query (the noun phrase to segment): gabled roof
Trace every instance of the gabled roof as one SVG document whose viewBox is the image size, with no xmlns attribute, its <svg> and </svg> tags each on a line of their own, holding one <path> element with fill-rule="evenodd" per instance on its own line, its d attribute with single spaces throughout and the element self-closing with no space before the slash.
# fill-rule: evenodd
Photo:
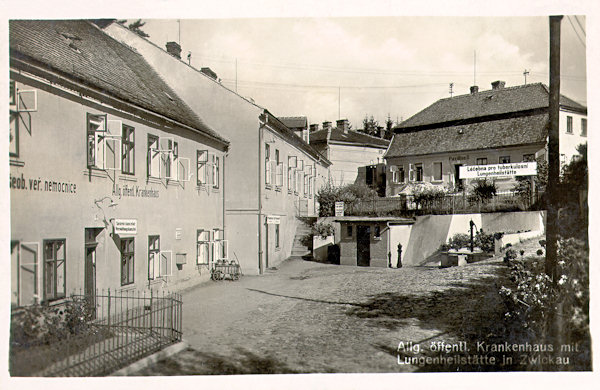
<svg viewBox="0 0 600 390">
<path fill-rule="evenodd" d="M 307 128 L 307 117 L 303 116 L 297 116 L 293 117 L 278 117 L 279 120 L 283 123 L 289 128 L 293 129 L 294 128 Z"/>
<path fill-rule="evenodd" d="M 549 93 L 547 87 L 540 83 L 482 91 L 472 94 L 462 95 L 439 100 L 400 124 L 396 129 L 407 129 L 421 127 L 432 127 L 436 124 L 450 123 L 477 118 L 499 116 L 516 112 L 538 110 L 548 108 Z M 586 107 L 566 97 L 561 95 L 560 102 L 561 106 L 577 111 L 586 112 Z"/>
<path fill-rule="evenodd" d="M 381 148 L 387 148 L 390 141 L 380 138 L 372 136 L 352 130 L 348 130 L 346 134 L 342 129 L 336 128 L 332 128 L 329 140 L 329 144 L 351 144 L 357 146 L 365 146 Z M 327 129 L 323 129 L 310 133 L 310 144 L 327 143 Z"/>
<path fill-rule="evenodd" d="M 110 37 L 89 21 L 79 20 L 14 20 L 9 22 L 9 36 L 11 60 L 11 66 L 17 66 L 21 63 L 32 64 L 41 70 L 46 70 L 83 85 L 102 94 L 108 95 L 188 126 L 223 143 L 228 144 L 226 140 L 205 124 L 197 116 L 160 77 L 141 55 Z"/>
<path fill-rule="evenodd" d="M 386 153 L 385 158 L 424 155 L 436 153 L 465 151 L 470 150 L 495 148 L 531 144 L 544 143 L 547 136 L 548 114 L 544 113 L 535 115 L 529 115 L 489 121 L 484 121 L 455 126 L 441 127 L 423 130 L 396 133 L 390 147 Z"/>
</svg>

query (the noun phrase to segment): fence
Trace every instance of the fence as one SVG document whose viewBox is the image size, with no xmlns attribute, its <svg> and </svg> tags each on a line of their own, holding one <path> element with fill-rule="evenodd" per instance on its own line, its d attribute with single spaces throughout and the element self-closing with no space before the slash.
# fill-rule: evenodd
<svg viewBox="0 0 600 390">
<path fill-rule="evenodd" d="M 59 306 L 51 308 L 60 315 L 68 332 L 53 342 L 21 348 L 15 348 L 11 345 L 10 370 L 12 376 L 103 376 L 111 373 L 182 339 L 182 295 L 171 293 L 160 295 L 154 292 L 140 294 L 132 292 L 115 293 L 107 290 L 93 296 L 74 294 Z"/>
<path fill-rule="evenodd" d="M 492 212 L 513 211 L 523 211 L 535 208 L 540 202 L 543 197 L 543 193 L 536 194 L 535 199 L 511 192 L 497 194 L 487 200 L 475 199 L 466 194 L 448 194 L 425 199 L 410 194 L 391 197 L 357 201 L 346 206 L 345 215 L 372 216 L 392 215 L 403 216 L 430 214 L 446 214 Z"/>
</svg>

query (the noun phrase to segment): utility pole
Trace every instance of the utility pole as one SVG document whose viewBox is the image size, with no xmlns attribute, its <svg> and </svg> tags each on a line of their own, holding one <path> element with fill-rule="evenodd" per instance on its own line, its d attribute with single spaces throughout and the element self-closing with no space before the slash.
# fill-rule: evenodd
<svg viewBox="0 0 600 390">
<path fill-rule="evenodd" d="M 546 251 L 545 272 L 556 284 L 557 272 L 556 268 L 557 262 L 558 218 L 559 201 L 558 194 L 560 163 L 559 138 L 559 110 L 560 88 L 560 74 L 561 22 L 562 16 L 550 16 L 549 20 L 550 34 L 550 73 L 549 96 L 549 122 L 548 161 L 547 214 Z"/>
<path fill-rule="evenodd" d="M 338 87 L 338 119 L 341 119 L 341 87 Z"/>
<path fill-rule="evenodd" d="M 529 73 L 530 72 L 525 69 L 523 73 L 525 80 L 524 84 L 526 85 L 527 83 L 527 76 Z"/>
<path fill-rule="evenodd" d="M 451 98 L 453 95 L 453 87 L 454 83 L 450 83 L 449 86 L 449 92 Z"/>
</svg>

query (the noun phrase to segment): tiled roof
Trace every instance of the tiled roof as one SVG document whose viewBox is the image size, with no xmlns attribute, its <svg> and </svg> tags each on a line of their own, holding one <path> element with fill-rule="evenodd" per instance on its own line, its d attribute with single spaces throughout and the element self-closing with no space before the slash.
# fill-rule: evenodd
<svg viewBox="0 0 600 390">
<path fill-rule="evenodd" d="M 439 124 L 481 117 L 493 116 L 522 111 L 548 108 L 548 88 L 540 83 L 483 91 L 473 94 L 462 95 L 439 100 L 400 124 L 397 128 L 402 129 Z M 587 111 L 586 107 L 566 97 L 561 95 L 560 104 L 565 107 L 580 111 Z"/>
<path fill-rule="evenodd" d="M 467 124 L 400 133 L 395 134 L 391 145 L 385 156 L 386 158 L 403 156 L 422 155 L 436 153 L 495 148 L 545 142 L 547 136 L 548 113 L 478 122 Z"/>
<path fill-rule="evenodd" d="M 110 37 L 89 21 L 79 20 L 21 20 L 9 22 L 9 36 L 11 59 L 39 65 L 66 78 L 80 83 L 101 93 L 107 94 L 195 129 L 225 143 L 229 143 L 205 124 L 196 115 L 159 76 L 140 54 Z"/>
<path fill-rule="evenodd" d="M 299 116 L 295 117 L 278 117 L 279 120 L 284 123 L 287 127 L 292 129 L 295 128 L 307 128 L 307 117 L 303 116 Z"/>
<path fill-rule="evenodd" d="M 330 143 L 344 143 L 355 144 L 358 146 L 370 146 L 382 148 L 387 148 L 389 144 L 389 140 L 387 140 L 351 130 L 349 130 L 346 134 L 342 129 L 334 128 L 331 130 Z M 310 143 L 325 143 L 327 139 L 327 129 L 323 129 L 310 133 Z"/>
</svg>

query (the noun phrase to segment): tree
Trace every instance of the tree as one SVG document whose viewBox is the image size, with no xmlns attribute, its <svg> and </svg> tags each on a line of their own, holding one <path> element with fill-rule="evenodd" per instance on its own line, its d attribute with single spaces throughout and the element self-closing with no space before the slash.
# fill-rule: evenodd
<svg viewBox="0 0 600 390">
<path fill-rule="evenodd" d="M 148 38 L 150 34 L 148 34 L 142 30 L 142 28 L 146 23 L 147 22 L 143 22 L 140 18 L 138 20 L 128 25 L 127 28 L 132 31 L 144 38 Z M 116 22 L 124 26 L 127 22 L 126 18 L 121 20 L 117 20 Z"/>
<path fill-rule="evenodd" d="M 372 115 L 370 118 L 366 115 L 364 119 L 363 120 L 363 127 L 362 132 L 366 134 L 374 136 L 378 136 L 378 129 L 379 125 L 378 121 L 376 121 Z"/>
</svg>

